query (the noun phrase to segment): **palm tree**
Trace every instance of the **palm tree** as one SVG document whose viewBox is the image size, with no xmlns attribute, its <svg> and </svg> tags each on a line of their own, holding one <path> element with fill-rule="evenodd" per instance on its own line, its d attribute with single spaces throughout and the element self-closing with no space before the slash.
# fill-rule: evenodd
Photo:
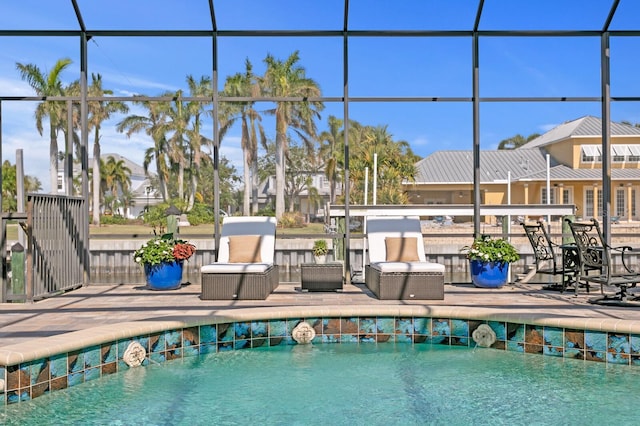
<svg viewBox="0 0 640 426">
<path fill-rule="evenodd" d="M 193 119 L 190 127 L 187 131 L 187 135 L 189 142 L 189 158 L 190 166 L 189 170 L 191 176 L 189 198 L 187 207 L 187 211 L 191 211 L 195 203 L 195 197 L 197 192 L 201 166 L 204 156 L 202 149 L 203 144 L 209 144 L 211 141 L 205 138 L 201 135 L 201 119 L 206 103 L 193 101 L 188 104 L 189 114 Z M 197 82 L 190 74 L 187 78 L 187 83 L 192 97 L 212 97 L 213 90 L 211 78 L 203 76 Z"/>
<path fill-rule="evenodd" d="M 311 214 L 317 212 L 317 209 L 322 202 L 322 197 L 319 193 L 318 188 L 311 186 L 307 187 L 308 197 L 308 221 L 312 220 L 311 219 Z"/>
<path fill-rule="evenodd" d="M 251 198 L 253 198 L 254 214 L 257 210 L 257 188 L 259 183 L 257 169 L 257 151 L 258 147 L 256 125 L 263 136 L 264 131 L 260 123 L 262 117 L 253 107 L 255 102 L 228 102 L 222 110 L 223 122 L 228 126 L 232 126 L 239 118 L 242 128 L 241 145 L 243 153 L 244 196 L 243 201 L 243 215 L 250 215 Z M 256 77 L 252 71 L 252 63 L 246 58 L 245 65 L 245 74 L 240 73 L 227 77 L 222 96 L 237 97 L 247 97 L 256 94 L 258 87 L 256 83 Z"/>
<path fill-rule="evenodd" d="M 38 192 L 42 190 L 42 184 L 40 180 L 36 177 L 27 175 L 26 174 L 24 178 L 25 192 L 32 193 Z"/>
<path fill-rule="evenodd" d="M 129 109 L 125 103 L 118 101 L 88 101 L 88 130 L 93 132 L 94 137 L 93 146 L 93 152 L 92 169 L 98 173 L 93 173 L 92 186 L 92 192 L 93 206 L 100 206 L 100 179 L 101 175 L 100 168 L 101 164 L 100 157 L 101 153 L 100 144 L 100 140 L 101 136 L 100 132 L 102 123 L 107 120 L 116 112 L 126 113 Z M 91 74 L 92 82 L 88 89 L 88 97 L 101 97 L 107 95 L 112 95 L 114 91 L 102 88 L 102 76 L 99 74 Z M 96 225 L 100 225 L 100 213 L 99 208 L 94 208 L 92 212 L 92 222 Z M 79 91 L 79 83 L 73 85 L 73 91 Z"/>
<path fill-rule="evenodd" d="M 324 108 L 323 103 L 316 101 L 293 102 L 289 101 L 277 101 L 275 109 L 266 112 L 276 117 L 276 198 L 275 209 L 276 217 L 280 218 L 284 212 L 285 204 L 284 196 L 285 182 L 285 153 L 289 144 L 288 135 L 289 129 L 293 130 L 306 146 L 312 146 L 316 136 L 316 125 L 314 119 L 320 118 L 319 112 Z M 260 80 L 261 87 L 265 95 L 277 97 L 299 97 L 308 98 L 319 97 L 321 93 L 317 83 L 306 76 L 305 68 L 297 65 L 299 58 L 299 52 L 295 50 L 286 61 L 277 60 L 270 53 L 264 60 L 267 66 L 265 74 Z"/>
<path fill-rule="evenodd" d="M 128 218 L 129 214 L 129 209 L 135 205 L 133 192 L 129 189 L 125 190 L 124 189 L 121 195 L 120 193 L 120 203 L 123 208 L 123 216 Z"/>
<path fill-rule="evenodd" d="M 37 106 L 35 114 L 37 130 L 42 137 L 43 131 L 43 119 L 49 118 L 50 133 L 50 149 L 49 153 L 50 163 L 50 171 L 51 193 L 57 193 L 58 171 L 58 150 L 57 135 L 59 130 L 63 127 L 64 109 L 64 102 L 44 101 Z M 58 60 L 51 71 L 47 74 L 43 73 L 38 66 L 31 64 L 16 63 L 16 67 L 20 73 L 22 79 L 26 81 L 35 91 L 38 96 L 50 97 L 51 96 L 62 96 L 64 92 L 60 78 L 61 72 L 73 62 L 68 58 L 64 58 Z"/>
<path fill-rule="evenodd" d="M 177 169 L 178 173 L 177 183 L 178 185 L 178 198 L 184 201 L 184 179 L 186 164 L 186 153 L 188 144 L 187 139 L 187 135 L 190 118 L 189 108 L 182 100 L 183 91 L 181 89 L 174 93 L 166 93 L 161 96 L 173 96 L 174 100 L 171 104 L 165 104 L 169 107 L 165 109 L 166 119 L 161 126 L 161 133 L 168 136 L 167 142 L 165 146 L 168 159 L 170 160 L 171 170 Z"/>
<path fill-rule="evenodd" d="M 373 169 L 375 153 L 377 156 L 377 188 L 381 188 L 377 193 L 377 204 L 404 204 L 408 202 L 406 194 L 401 190 L 403 181 L 413 181 L 415 173 L 415 163 L 419 158 L 412 151 L 409 144 L 405 141 L 394 141 L 392 135 L 388 133 L 387 126 L 380 126 L 374 127 L 368 126 L 362 127 L 357 124 L 353 126 L 354 131 L 350 133 L 350 144 L 353 148 L 352 162 L 350 166 L 352 191 L 354 197 L 364 197 L 363 187 L 365 168 Z"/>
<path fill-rule="evenodd" d="M 329 127 L 329 131 L 324 131 L 319 135 L 320 143 L 320 158 L 324 159 L 325 174 L 330 183 L 330 202 L 335 204 L 337 185 L 340 179 L 339 172 L 343 167 L 344 163 L 344 133 L 340 130 L 343 125 L 343 120 L 339 119 L 334 116 L 329 116 L 328 121 Z"/>
<path fill-rule="evenodd" d="M 101 169 L 103 172 L 104 179 L 103 183 L 105 191 L 110 193 L 112 201 L 112 203 L 118 199 L 121 193 L 124 193 L 128 192 L 131 184 L 131 178 L 130 180 L 131 171 L 125 164 L 124 159 L 116 160 L 113 156 L 109 156 L 106 162 L 103 162 Z M 110 209 L 113 211 L 113 203 Z M 105 205 L 107 198 L 105 194 Z"/>
<path fill-rule="evenodd" d="M 534 133 L 525 138 L 525 137 L 519 134 L 501 141 L 497 149 L 502 150 L 514 149 L 524 145 L 530 141 L 540 136 L 538 133 Z"/>
<path fill-rule="evenodd" d="M 120 132 L 125 132 L 128 137 L 137 132 L 143 131 L 152 138 L 154 145 L 146 150 L 143 166 L 147 175 L 150 163 L 155 160 L 156 169 L 158 177 L 158 191 L 165 202 L 170 198 L 168 191 L 167 182 L 169 175 L 167 152 L 167 141 L 164 132 L 165 123 L 167 119 L 166 113 L 167 107 L 165 102 L 137 101 L 133 102 L 146 108 L 149 116 L 133 115 L 127 117 L 117 124 L 116 129 Z"/>
</svg>

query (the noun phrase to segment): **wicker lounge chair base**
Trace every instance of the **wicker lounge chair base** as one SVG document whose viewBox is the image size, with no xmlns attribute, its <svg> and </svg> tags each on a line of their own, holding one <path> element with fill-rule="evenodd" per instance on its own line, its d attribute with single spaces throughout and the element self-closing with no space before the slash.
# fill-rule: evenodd
<svg viewBox="0 0 640 426">
<path fill-rule="evenodd" d="M 365 283 L 378 299 L 385 300 L 444 300 L 444 274 L 435 272 L 385 273 L 366 265 L 365 278 Z"/>
<path fill-rule="evenodd" d="M 201 273 L 201 299 L 206 300 L 265 300 L 278 285 L 278 270 L 277 266 L 273 266 L 263 273 Z"/>
</svg>

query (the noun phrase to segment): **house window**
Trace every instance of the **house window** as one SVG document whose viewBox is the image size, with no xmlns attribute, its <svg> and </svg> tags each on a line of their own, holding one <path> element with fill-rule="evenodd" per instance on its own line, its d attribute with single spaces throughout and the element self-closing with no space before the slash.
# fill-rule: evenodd
<svg viewBox="0 0 640 426">
<path fill-rule="evenodd" d="M 585 216 L 588 217 L 593 217 L 594 209 L 594 196 L 593 189 L 587 189 L 585 193 Z"/>
<path fill-rule="evenodd" d="M 58 192 L 64 192 L 64 184 L 63 177 L 59 175 L 57 177 L 57 188 Z"/>
<path fill-rule="evenodd" d="M 566 205 L 571 204 L 573 204 L 573 195 L 572 197 L 573 189 L 571 188 L 560 188 L 560 189 L 562 196 L 562 204 Z"/>
<path fill-rule="evenodd" d="M 321 187 L 324 188 L 329 188 L 330 184 L 329 181 L 326 176 L 322 175 L 321 178 Z"/>
<path fill-rule="evenodd" d="M 581 162 L 586 163 L 601 162 L 602 160 L 601 151 L 601 147 L 597 145 L 581 145 Z"/>
<path fill-rule="evenodd" d="M 552 187 L 550 190 L 550 204 L 555 204 L 559 201 L 563 204 L 573 204 L 573 189 L 569 187 L 561 187 Z M 546 187 L 542 187 L 541 190 L 541 204 L 547 204 Z"/>
<path fill-rule="evenodd" d="M 632 188 L 631 193 L 631 215 L 632 217 L 636 217 L 637 213 L 636 208 L 636 192 L 635 188 Z"/>
<path fill-rule="evenodd" d="M 615 162 L 625 162 L 625 160 L 630 153 L 630 152 L 627 145 L 612 145 L 611 147 L 612 161 Z"/>
<path fill-rule="evenodd" d="M 585 217 L 594 217 L 594 193 L 593 189 L 586 189 L 585 194 Z M 598 196 L 597 203 L 597 213 L 599 217 L 602 214 L 603 208 L 603 191 L 599 189 L 597 192 Z"/>
<path fill-rule="evenodd" d="M 598 216 L 602 216 L 603 208 L 603 192 L 601 188 L 598 188 L 597 195 L 598 195 L 597 200 L 597 214 Z"/>
<path fill-rule="evenodd" d="M 629 162 L 640 162 L 640 145 L 613 144 L 610 147 L 612 162 L 620 163 Z M 601 146 L 599 145 L 581 145 L 581 162 L 587 163 L 602 162 Z"/>
<path fill-rule="evenodd" d="M 547 204 L 547 189 L 548 188 L 545 187 L 541 188 L 541 204 Z M 550 204 L 555 204 L 555 193 L 554 189 L 556 188 L 551 188 L 550 193 Z"/>
<path fill-rule="evenodd" d="M 625 195 L 626 192 L 624 188 L 617 188 L 616 190 L 615 205 L 616 206 L 615 213 L 616 216 L 621 217 L 626 216 Z"/>
<path fill-rule="evenodd" d="M 640 162 L 640 145 L 628 145 L 629 154 L 628 159 L 629 162 Z"/>
</svg>

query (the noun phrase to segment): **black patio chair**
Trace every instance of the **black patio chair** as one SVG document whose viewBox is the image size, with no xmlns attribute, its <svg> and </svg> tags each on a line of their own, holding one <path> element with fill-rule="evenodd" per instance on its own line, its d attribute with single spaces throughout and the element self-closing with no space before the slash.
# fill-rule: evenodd
<svg viewBox="0 0 640 426">
<path fill-rule="evenodd" d="M 562 277 L 561 281 L 553 283 L 544 287 L 544 289 L 564 292 L 569 286 L 574 285 L 576 293 L 579 285 L 577 278 L 579 270 L 579 261 L 577 248 L 576 244 L 559 245 L 551 240 L 545 229 L 544 224 L 540 221 L 535 222 L 521 222 L 523 227 L 532 247 L 535 260 L 535 273 Z M 589 293 L 588 282 L 585 286 Z"/>
<path fill-rule="evenodd" d="M 600 285 L 603 297 L 590 300 L 589 303 L 610 304 L 640 300 L 640 296 L 633 296 L 629 299 L 627 292 L 628 288 L 634 288 L 640 281 L 640 273 L 630 268 L 628 256 L 633 249 L 629 246 L 612 247 L 605 243 L 599 224 L 596 219 L 586 222 L 575 222 L 567 217 L 565 220 L 568 224 L 575 240 L 579 256 L 579 280 Z M 618 271 L 614 271 L 614 266 L 612 262 L 612 252 L 620 253 L 621 259 L 621 266 Z M 605 294 L 605 288 L 609 286 L 615 286 L 619 290 L 613 295 Z M 596 269 L 600 272 L 596 274 L 587 274 L 587 268 Z"/>
</svg>

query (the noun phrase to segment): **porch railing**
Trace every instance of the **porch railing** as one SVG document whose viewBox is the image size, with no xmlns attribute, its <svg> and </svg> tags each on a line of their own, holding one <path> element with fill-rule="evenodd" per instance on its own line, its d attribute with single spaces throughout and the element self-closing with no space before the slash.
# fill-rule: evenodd
<svg viewBox="0 0 640 426">
<path fill-rule="evenodd" d="M 59 195 L 29 194 L 26 215 L 3 215 L 2 222 L 3 287 L 2 292 L 3 301 L 32 301 L 44 298 L 82 286 L 88 281 L 89 261 L 89 249 L 88 226 L 85 202 L 82 198 Z M 10 220 L 18 220 L 26 234 L 26 259 L 24 292 L 10 289 L 8 283 L 6 241 L 6 223 Z"/>
</svg>

